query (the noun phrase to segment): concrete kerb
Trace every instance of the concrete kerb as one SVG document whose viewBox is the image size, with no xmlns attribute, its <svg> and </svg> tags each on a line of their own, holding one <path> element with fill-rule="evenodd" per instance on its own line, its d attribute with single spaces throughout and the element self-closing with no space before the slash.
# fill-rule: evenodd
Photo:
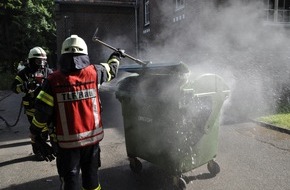
<svg viewBox="0 0 290 190">
<path fill-rule="evenodd" d="M 279 127 L 272 124 L 267 123 L 255 120 L 252 120 L 252 122 L 253 122 L 263 127 L 264 127 L 280 132 L 288 134 L 290 134 L 290 130 Z"/>
</svg>

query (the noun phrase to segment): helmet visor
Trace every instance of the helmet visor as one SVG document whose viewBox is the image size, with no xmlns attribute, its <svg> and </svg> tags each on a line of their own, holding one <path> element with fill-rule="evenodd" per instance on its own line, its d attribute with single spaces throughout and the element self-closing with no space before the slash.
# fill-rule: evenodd
<svg viewBox="0 0 290 190">
<path fill-rule="evenodd" d="M 35 64 L 39 66 L 43 66 L 44 67 L 47 63 L 46 59 L 35 59 Z"/>
<path fill-rule="evenodd" d="M 64 49 L 64 52 L 75 53 L 81 53 L 81 55 L 84 51 L 84 49 L 79 47 L 77 47 L 71 46 L 73 47 L 68 47 Z"/>
</svg>

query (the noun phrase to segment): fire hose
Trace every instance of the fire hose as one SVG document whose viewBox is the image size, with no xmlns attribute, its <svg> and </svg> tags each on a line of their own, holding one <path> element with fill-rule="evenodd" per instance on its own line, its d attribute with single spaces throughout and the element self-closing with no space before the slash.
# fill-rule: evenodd
<svg viewBox="0 0 290 190">
<path fill-rule="evenodd" d="M 14 124 L 9 124 L 7 120 L 0 115 L 0 119 L 3 120 L 6 126 L 7 127 L 12 128 L 10 127 L 15 127 L 19 121 L 22 110 L 23 109 L 22 102 L 20 103 L 20 107 L 17 118 Z"/>
</svg>

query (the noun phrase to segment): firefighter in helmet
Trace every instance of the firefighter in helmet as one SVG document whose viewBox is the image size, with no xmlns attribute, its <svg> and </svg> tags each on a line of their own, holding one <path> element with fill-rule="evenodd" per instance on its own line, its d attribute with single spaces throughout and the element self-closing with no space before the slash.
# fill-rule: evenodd
<svg viewBox="0 0 290 190">
<path fill-rule="evenodd" d="M 48 162 L 54 159 L 55 154 L 50 145 L 46 143 L 41 134 L 48 121 L 53 120 L 55 128 L 57 143 L 57 151 L 56 155 L 57 167 L 63 189 L 68 190 L 77 190 L 81 189 L 81 185 L 79 181 L 80 169 L 82 174 L 82 189 L 101 190 L 98 178 L 98 169 L 100 166 L 100 150 L 99 143 L 103 138 L 104 134 L 101 119 L 101 104 L 98 90 L 98 86 L 104 82 L 110 81 L 117 75 L 120 59 L 124 54 L 124 50 L 119 50 L 111 54 L 107 62 L 94 65 L 90 63 L 87 46 L 84 40 L 76 35 L 72 35 L 63 41 L 61 52 L 61 56 L 59 62 L 60 69 L 49 76 L 42 87 L 41 91 L 37 97 L 36 104 L 36 110 L 31 127 L 31 130 L 35 137 L 36 142 L 40 145 L 43 155 Z"/>
<path fill-rule="evenodd" d="M 26 93 L 22 99 L 22 103 L 24 108 L 24 112 L 27 116 L 28 120 L 31 124 L 35 110 L 34 106 L 34 102 L 40 90 L 43 80 L 47 77 L 49 73 L 53 73 L 51 69 L 47 67 L 47 59 L 46 52 L 40 47 L 35 47 L 30 50 L 28 55 L 28 59 L 26 65 L 25 63 L 23 69 L 19 70 L 12 84 L 12 91 L 16 93 Z M 38 161 L 44 160 L 44 159 L 35 145 L 34 141 L 31 141 L 33 153 L 34 153 Z"/>
</svg>

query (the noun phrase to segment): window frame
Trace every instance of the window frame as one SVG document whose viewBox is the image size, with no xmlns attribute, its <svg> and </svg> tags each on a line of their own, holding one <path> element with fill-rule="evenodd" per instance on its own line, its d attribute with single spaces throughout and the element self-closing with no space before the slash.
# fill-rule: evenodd
<svg viewBox="0 0 290 190">
<path fill-rule="evenodd" d="M 148 0 L 144 0 L 144 26 L 146 26 L 150 25 L 150 1 Z"/>
<path fill-rule="evenodd" d="M 175 0 L 175 11 L 177 11 L 181 10 L 185 8 L 185 0 Z"/>
</svg>

